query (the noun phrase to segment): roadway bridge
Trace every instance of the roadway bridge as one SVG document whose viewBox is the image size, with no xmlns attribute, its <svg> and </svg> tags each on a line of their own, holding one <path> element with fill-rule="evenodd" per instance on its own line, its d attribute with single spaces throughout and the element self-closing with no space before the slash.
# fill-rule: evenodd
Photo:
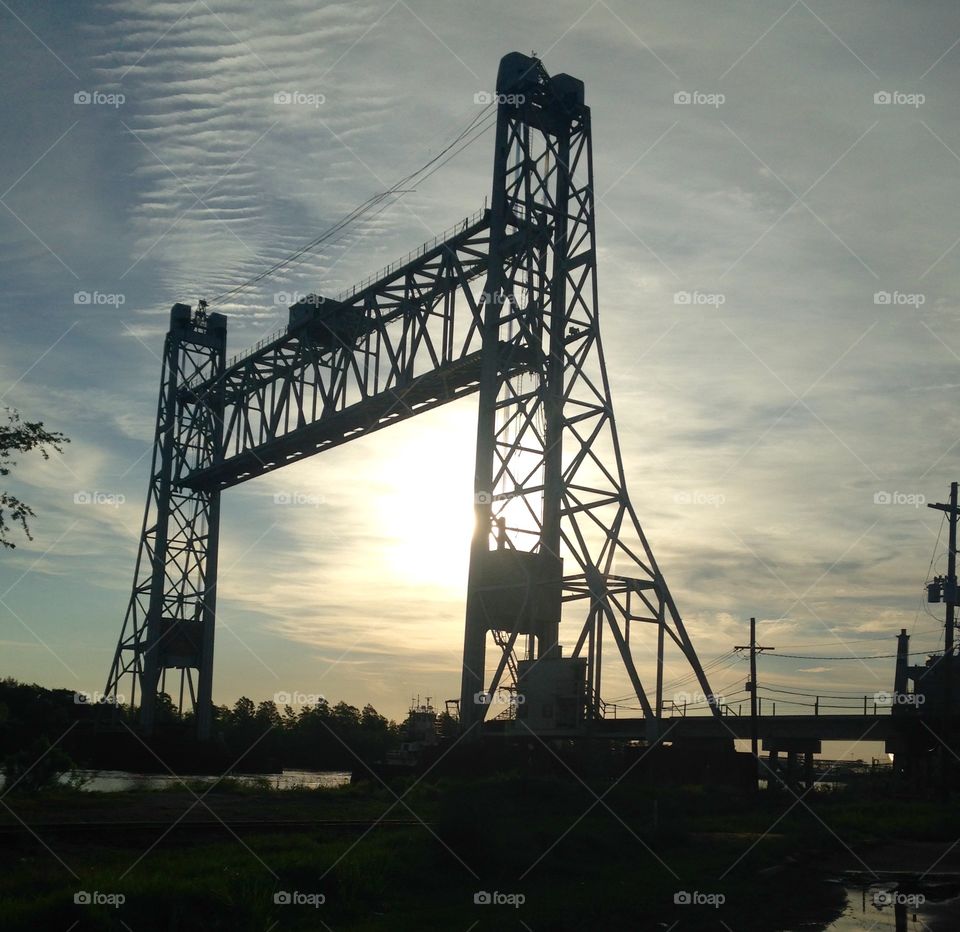
<svg viewBox="0 0 960 932">
<path fill-rule="evenodd" d="M 767 750 L 772 743 L 803 743 L 829 741 L 887 740 L 897 739 L 918 729 L 919 721 L 912 715 L 909 721 L 898 715 L 877 713 L 873 714 L 800 715 L 790 714 L 758 717 L 757 733 Z M 749 716 L 679 716 L 660 720 L 660 735 L 662 740 L 673 741 L 704 739 L 749 739 L 751 735 L 751 721 Z M 647 723 L 642 719 L 609 719 L 594 723 L 598 735 L 620 738 L 645 737 Z"/>
<path fill-rule="evenodd" d="M 801 714 L 764 715 L 757 719 L 757 734 L 763 751 L 791 753 L 821 753 L 823 741 L 884 741 L 888 753 L 907 751 L 915 753 L 933 750 L 944 730 L 944 722 L 941 716 L 924 716 L 914 713 L 891 713 L 889 709 L 860 713 L 819 715 Z M 658 721 L 642 717 L 608 718 L 591 721 L 582 728 L 536 732 L 540 739 L 606 739 L 646 741 L 711 743 L 751 738 L 750 716 L 726 715 L 696 715 L 665 717 Z M 484 726 L 484 734 L 518 738 L 532 733 L 521 720 L 498 720 Z M 960 726 L 960 715 L 952 723 L 952 730 Z"/>
</svg>

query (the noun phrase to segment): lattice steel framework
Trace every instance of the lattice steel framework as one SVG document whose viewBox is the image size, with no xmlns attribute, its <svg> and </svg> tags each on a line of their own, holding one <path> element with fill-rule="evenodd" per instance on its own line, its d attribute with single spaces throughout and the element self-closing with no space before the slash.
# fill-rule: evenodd
<svg viewBox="0 0 960 932">
<path fill-rule="evenodd" d="M 585 725 L 604 714 L 601 687 L 603 640 L 608 631 L 653 737 L 661 714 L 664 652 L 669 644 L 686 658 L 706 696 L 711 696 L 706 677 L 627 495 L 598 323 L 594 198 L 590 118 L 581 82 L 566 75 L 549 76 L 539 61 L 513 52 L 500 62 L 492 205 L 353 292 L 336 300 L 316 295 L 290 308 L 290 324 L 283 333 L 227 366 L 192 327 L 173 326 L 167 340 L 154 469 L 134 592 L 109 685 L 130 671 L 140 680 L 143 723 L 150 728 L 154 695 L 172 658 L 162 651 L 165 618 L 184 631 L 202 630 L 202 650 L 173 659 L 201 672 L 195 702 L 201 736 L 209 731 L 218 491 L 471 393 L 479 392 L 473 538 L 471 543 L 460 708 L 464 728 L 484 721 L 488 699 L 504 681 L 515 691 L 533 666 L 575 659 L 585 678 L 576 719 Z M 655 631 L 653 702 L 640 677 L 631 646 L 631 624 Z M 207 348 L 206 364 L 180 357 L 199 344 Z M 560 622 L 574 647 L 569 658 L 561 658 Z M 185 542 L 174 551 L 166 538 Z M 212 314 L 203 338 L 211 340 Z"/>
<path fill-rule="evenodd" d="M 220 314 L 192 313 L 189 307 L 177 304 L 171 310 L 171 326 L 165 341 L 151 474 L 132 593 L 104 694 L 116 701 L 140 702 L 140 723 L 148 733 L 154 728 L 157 692 L 168 692 L 168 677 L 174 681 L 173 697 L 182 713 L 188 700 L 196 712 L 198 732 L 209 735 L 212 707 L 212 678 L 219 520 L 219 490 L 195 490 L 182 485 L 184 477 L 219 460 L 222 410 L 218 379 L 225 366 L 226 318 Z M 183 387 L 193 379 L 215 383 L 202 399 Z"/>
<path fill-rule="evenodd" d="M 594 195 L 590 111 L 584 104 L 583 83 L 566 75 L 549 76 L 538 61 L 515 53 L 503 59 L 498 77 L 499 106 L 492 204 L 490 267 L 484 315 L 484 363 L 480 387 L 475 484 L 477 519 L 471 554 L 460 709 L 464 724 L 480 721 L 522 635 L 526 635 L 526 660 L 559 659 L 560 618 L 577 625 L 572 657 L 586 657 L 588 717 L 602 717 L 601 657 L 604 632 L 609 631 L 654 737 L 661 712 L 664 642 L 667 636 L 689 661 L 706 696 L 712 694 L 677 609 L 628 498 L 598 323 Z M 651 705 L 630 648 L 630 625 L 639 622 L 657 626 L 655 699 Z M 499 656 L 489 685 L 485 686 L 487 634 L 492 629 Z M 506 246 L 527 227 L 538 231 L 528 248 L 514 253 Z M 516 367 L 517 359 L 531 360 L 529 367 Z"/>
</svg>

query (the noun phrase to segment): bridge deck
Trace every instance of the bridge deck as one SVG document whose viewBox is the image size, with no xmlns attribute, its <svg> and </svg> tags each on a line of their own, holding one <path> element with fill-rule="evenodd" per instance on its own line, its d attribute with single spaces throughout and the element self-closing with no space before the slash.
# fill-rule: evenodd
<svg viewBox="0 0 960 932">
<path fill-rule="evenodd" d="M 758 722 L 758 737 L 765 742 L 878 741 L 930 739 L 927 743 L 935 743 L 934 733 L 941 730 L 942 722 L 926 723 L 933 733 L 924 728 L 923 721 L 918 715 L 893 715 L 888 712 L 880 714 L 820 715 L 781 715 L 761 717 Z M 749 739 L 751 735 L 750 716 L 698 716 L 678 716 L 662 719 L 661 736 L 668 741 L 731 739 Z M 637 718 L 609 718 L 592 722 L 588 729 L 575 732 L 551 733 L 542 737 L 566 737 L 613 738 L 643 740 L 649 738 L 647 719 Z M 484 727 L 486 733 L 506 736 L 518 736 L 524 733 L 523 724 L 511 721 L 488 722 Z"/>
<path fill-rule="evenodd" d="M 188 488 L 201 489 L 226 488 L 285 465 L 295 460 L 345 443 L 361 434 L 371 433 L 396 422 L 477 391 L 479 386 L 481 355 L 479 351 L 435 369 L 298 428 L 274 440 L 232 456 L 210 467 L 190 473 L 181 483 Z M 511 370 L 519 371 L 530 366 L 529 356 L 513 351 Z"/>
<path fill-rule="evenodd" d="M 905 723 L 900 716 L 866 714 L 837 715 L 782 715 L 761 717 L 758 721 L 758 735 L 761 740 L 779 739 L 796 740 L 884 740 L 902 735 Z M 669 733 L 671 739 L 709 738 L 751 738 L 751 724 L 749 716 L 687 716 L 663 720 L 663 731 Z M 604 734 L 619 734 L 621 729 L 629 732 L 637 727 L 626 720 L 606 720 L 599 723 Z"/>
</svg>

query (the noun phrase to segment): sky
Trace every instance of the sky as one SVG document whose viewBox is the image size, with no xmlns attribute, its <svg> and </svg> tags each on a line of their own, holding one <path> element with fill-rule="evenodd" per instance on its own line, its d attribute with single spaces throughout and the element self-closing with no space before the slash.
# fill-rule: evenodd
<svg viewBox="0 0 960 932">
<path fill-rule="evenodd" d="M 960 8 L 949 2 L 626 2 L 613 0 L 478 4 L 427 0 L 333 3 L 285 0 L 267 5 L 201 0 L 50 3 L 0 0 L 0 119 L 0 395 L 3 404 L 72 438 L 62 455 L 23 458 L 6 486 L 34 506 L 33 539 L 0 554 L 0 674 L 91 693 L 104 687 L 129 595 L 148 475 L 163 341 L 170 305 L 219 294 L 265 268 L 440 151 L 477 113 L 475 95 L 492 90 L 501 55 L 535 50 L 549 71 L 582 78 L 593 120 L 601 326 L 630 496 L 716 693 L 741 698 L 747 663 L 732 651 L 756 616 L 760 641 L 786 656 L 760 658 L 760 684 L 810 694 L 863 696 L 891 688 L 896 633 L 908 630 L 919 661 L 942 640 L 942 614 L 923 603 L 923 581 L 946 568 L 945 533 L 927 502 L 943 501 L 956 474 L 955 404 L 960 353 L 955 286 L 960 253 L 954 198 L 960 176 L 960 137 L 955 92 L 960 64 Z M 223 496 L 214 701 L 320 694 L 402 717 L 412 696 L 457 696 L 472 499 L 475 396 L 227 491 Z M 241 351 L 285 323 L 290 294 L 339 292 L 480 208 L 490 192 L 493 138 L 490 132 L 393 206 L 301 264 L 228 300 L 228 353 Z M 667 670 L 667 698 L 692 689 L 680 664 Z M 279 491 L 301 504 L 276 504 Z"/>
</svg>

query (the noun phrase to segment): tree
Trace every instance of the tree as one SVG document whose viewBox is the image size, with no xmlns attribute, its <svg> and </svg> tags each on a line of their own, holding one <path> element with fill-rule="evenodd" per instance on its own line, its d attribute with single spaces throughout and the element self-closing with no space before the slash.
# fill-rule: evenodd
<svg viewBox="0 0 960 932">
<path fill-rule="evenodd" d="M 241 724 L 246 724 L 252 721 L 254 717 L 256 708 L 254 702 L 249 698 L 245 696 L 241 696 L 236 702 L 233 709 L 232 716 L 234 723 Z"/>
<path fill-rule="evenodd" d="M 338 727 L 344 730 L 354 730 L 358 728 L 360 723 L 360 710 L 344 701 L 336 703 L 332 710 L 332 714 L 334 722 Z"/>
<path fill-rule="evenodd" d="M 27 453 L 37 448 L 44 459 L 49 459 L 49 449 L 62 453 L 61 445 L 71 441 L 60 432 L 50 432 L 45 429 L 42 422 L 23 422 L 17 412 L 7 407 L 8 424 L 0 425 L 0 477 L 8 476 L 17 463 L 11 456 L 16 453 Z M 26 519 L 36 517 L 31 507 L 10 492 L 0 491 L 0 545 L 13 550 L 16 545 L 7 538 L 13 527 L 19 526 L 29 540 L 33 539 Z"/>
<path fill-rule="evenodd" d="M 281 716 L 281 724 L 283 729 L 287 732 L 292 732 L 297 724 L 298 718 L 298 714 L 291 705 L 285 704 Z"/>
<path fill-rule="evenodd" d="M 281 718 L 275 702 L 272 700 L 263 700 L 258 704 L 256 709 L 255 718 L 260 725 L 264 727 L 276 727 L 281 725 Z"/>
<path fill-rule="evenodd" d="M 387 718 L 376 711 L 376 709 L 369 703 L 364 706 L 361 715 L 360 724 L 363 730 L 374 732 L 386 732 L 389 727 L 389 722 Z"/>
<path fill-rule="evenodd" d="M 40 736 L 27 747 L 21 749 L 6 757 L 2 766 L 5 781 L 6 793 L 14 789 L 20 792 L 36 792 L 56 787 L 60 773 L 72 770 L 75 765 L 69 756 L 60 748 L 51 745 L 48 737 Z"/>
<path fill-rule="evenodd" d="M 155 711 L 156 721 L 161 724 L 167 724 L 175 722 L 179 716 L 179 712 L 170 695 L 164 692 L 158 692 L 156 696 Z"/>
</svg>

